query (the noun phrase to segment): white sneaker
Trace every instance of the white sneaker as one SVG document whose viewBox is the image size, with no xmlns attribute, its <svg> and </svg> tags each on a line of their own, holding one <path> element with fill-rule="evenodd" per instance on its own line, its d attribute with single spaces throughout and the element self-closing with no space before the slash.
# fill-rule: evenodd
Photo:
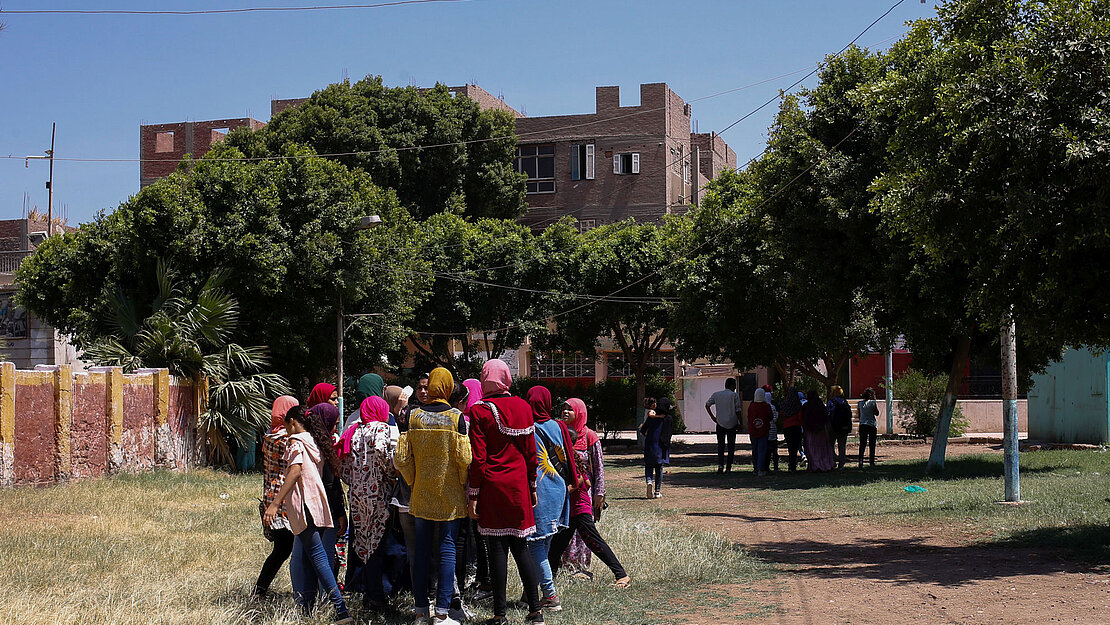
<svg viewBox="0 0 1110 625">
<path fill-rule="evenodd" d="M 429 620 L 430 625 L 461 625 L 461 623 L 453 618 L 449 615 L 437 615 Z"/>
</svg>

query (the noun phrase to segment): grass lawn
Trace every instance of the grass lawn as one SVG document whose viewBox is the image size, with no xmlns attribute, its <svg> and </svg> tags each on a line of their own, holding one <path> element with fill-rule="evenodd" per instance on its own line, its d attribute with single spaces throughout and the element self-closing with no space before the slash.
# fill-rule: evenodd
<svg viewBox="0 0 1110 625">
<path fill-rule="evenodd" d="M 293 607 L 287 571 L 284 567 L 274 584 L 272 597 L 258 603 L 247 596 L 269 548 L 260 531 L 257 508 L 260 480 L 258 474 L 230 475 L 209 469 L 186 473 L 154 472 L 38 489 L 26 488 L 0 490 L 0 623 L 190 624 L 257 623 L 271 624 L 304 622 Z M 715 533 L 674 527 L 659 512 L 631 510 L 615 501 L 599 526 L 633 579 L 630 590 L 614 590 L 607 570 L 595 558 L 593 582 L 573 582 L 563 578 L 558 582 L 565 611 L 548 616 L 548 623 L 662 623 L 682 620 L 677 615 L 713 601 L 706 589 L 716 584 L 739 583 L 769 576 L 771 569 Z M 740 607 L 755 616 L 767 608 L 754 603 Z M 411 605 L 411 596 L 401 596 L 393 604 L 401 610 Z M 365 624 L 356 600 L 350 602 L 357 621 Z M 488 604 L 479 606 L 479 618 L 490 617 Z M 510 572 L 510 597 L 519 596 L 519 581 L 514 589 Z M 327 613 L 306 622 L 328 623 Z M 524 614 L 510 610 L 510 618 L 522 619 Z M 403 614 L 389 622 L 408 623 Z"/>
<path fill-rule="evenodd" d="M 1053 450 L 1029 452 L 1020 454 L 1022 506 L 1003 505 L 1002 454 L 994 453 L 950 454 L 943 477 L 926 477 L 924 460 L 888 460 L 873 468 L 856 469 L 851 463 L 845 470 L 826 474 L 784 473 L 760 478 L 751 473 L 750 464 L 728 478 L 728 486 L 752 497 L 786 509 L 817 511 L 870 518 L 882 523 L 947 525 L 956 533 L 970 535 L 983 542 L 1067 549 L 1074 556 L 1101 563 L 1110 563 L 1110 454 L 1106 451 Z M 723 481 L 715 472 L 715 458 L 705 453 L 678 459 L 665 481 L 677 485 L 712 487 Z M 906 493 L 903 488 L 914 483 L 928 489 L 923 493 Z M 630 458 L 626 471 L 636 471 Z"/>
</svg>

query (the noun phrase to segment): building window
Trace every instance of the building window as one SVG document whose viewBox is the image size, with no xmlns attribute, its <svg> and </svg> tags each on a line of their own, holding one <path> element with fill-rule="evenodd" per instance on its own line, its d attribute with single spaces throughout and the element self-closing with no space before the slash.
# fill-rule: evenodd
<svg viewBox="0 0 1110 625">
<path fill-rule="evenodd" d="M 595 356 L 591 354 L 563 353 L 556 352 L 548 354 L 533 354 L 530 366 L 531 376 L 538 379 L 561 378 L 585 378 L 594 379 L 596 369 Z"/>
<path fill-rule="evenodd" d="M 157 132 L 155 140 L 155 153 L 174 152 L 174 131 L 166 131 L 164 132 Z"/>
<path fill-rule="evenodd" d="M 575 144 L 571 146 L 571 180 L 578 180 L 584 179 L 589 180 L 595 179 L 595 144 Z"/>
<path fill-rule="evenodd" d="M 579 228 L 581 233 L 591 230 L 597 227 L 597 221 L 594 219 L 583 219 L 579 221 Z"/>
<path fill-rule="evenodd" d="M 683 169 L 683 176 L 685 184 L 689 184 L 691 180 L 691 166 L 689 162 L 684 162 Z"/>
<path fill-rule="evenodd" d="M 670 379 L 675 378 L 674 354 L 673 350 L 656 352 L 649 360 L 647 364 L 647 375 L 657 374 Z M 607 378 L 623 378 L 632 377 L 633 373 L 631 365 L 624 360 L 623 352 L 607 352 Z"/>
<path fill-rule="evenodd" d="M 545 145 L 530 145 L 517 147 L 516 169 L 520 173 L 525 173 L 528 177 L 526 184 L 527 193 L 555 193 L 555 147 L 552 143 Z"/>
<path fill-rule="evenodd" d="M 613 174 L 640 174 L 640 153 L 616 153 L 613 157 Z"/>
</svg>

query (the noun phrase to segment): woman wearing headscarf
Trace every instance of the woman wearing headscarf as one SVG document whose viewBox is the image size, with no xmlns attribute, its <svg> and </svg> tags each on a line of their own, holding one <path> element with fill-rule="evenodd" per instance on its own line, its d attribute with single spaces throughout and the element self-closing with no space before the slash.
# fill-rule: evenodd
<svg viewBox="0 0 1110 625">
<path fill-rule="evenodd" d="M 357 554 L 361 570 L 364 607 L 378 612 L 388 606 L 383 584 L 384 551 L 381 547 L 389 516 L 387 497 L 392 491 L 396 478 L 396 471 L 393 464 L 393 448 L 389 425 L 389 407 L 384 398 L 373 395 L 366 398 L 360 406 L 359 421 L 344 432 L 337 446 L 342 478 L 348 484 L 351 509 L 349 543 L 353 555 Z M 349 576 L 353 569 L 349 564 Z"/>
<path fill-rule="evenodd" d="M 830 398 L 826 406 L 830 417 L 831 437 L 837 451 L 837 468 L 840 469 L 844 467 L 847 461 L 846 447 L 848 435 L 852 432 L 853 416 L 851 408 L 845 398 L 843 388 L 837 384 L 830 388 Z"/>
<path fill-rule="evenodd" d="M 345 431 L 353 425 L 359 423 L 361 415 L 361 404 L 369 397 L 376 396 L 384 399 L 384 381 L 380 375 L 373 373 L 369 373 L 360 377 L 358 381 L 354 406 L 355 404 L 356 408 L 346 418 L 342 430 Z"/>
<path fill-rule="evenodd" d="M 525 397 L 532 408 L 535 427 L 534 433 L 537 452 L 537 502 L 534 508 L 536 532 L 527 538 L 532 557 L 536 563 L 542 593 L 541 608 L 557 611 L 562 609 L 556 593 L 552 571 L 548 558 L 551 540 L 560 530 L 568 528 L 570 523 L 570 501 L 567 488 L 572 488 L 579 482 L 573 454 L 574 449 L 570 434 L 565 423 L 551 418 L 552 403 L 551 392 L 544 386 L 535 386 L 528 390 Z"/>
<path fill-rule="evenodd" d="M 467 518 L 462 522 L 466 524 L 469 537 L 468 554 L 473 554 L 474 570 L 477 587 L 476 601 L 491 596 L 492 586 L 488 563 L 488 543 L 479 536 L 477 521 L 471 518 Z M 469 392 L 463 413 L 468 425 L 469 433 L 470 412 L 472 407 L 482 400 L 481 382 L 473 377 L 463 381 L 463 385 Z M 460 583 L 460 587 L 465 586 L 465 579 Z"/>
<path fill-rule="evenodd" d="M 346 513 L 344 493 L 339 474 L 328 463 L 322 466 L 321 474 L 332 518 L 335 522 L 332 527 L 323 528 L 322 538 L 333 570 L 333 574 L 337 576 L 341 564 L 337 552 L 339 537 L 346 535 L 348 520 Z M 337 439 L 335 430 L 339 417 L 339 408 L 328 400 L 315 405 L 307 411 L 318 419 L 327 433 L 333 445 Z"/>
<path fill-rule="evenodd" d="M 469 438 L 460 433 L 462 413 L 450 405 L 450 397 L 454 390 L 454 379 L 447 369 L 440 367 L 430 372 L 426 403 L 409 412 L 408 431 L 400 436 L 394 461 L 403 478 L 412 488 L 409 510 L 415 521 L 415 543 L 408 546 L 415 551 L 412 574 L 415 613 L 418 618 L 430 617 L 428 604 L 429 570 L 433 557 L 433 539 L 437 539 L 438 573 L 434 623 L 452 625 L 458 623 L 448 616 L 454 589 L 456 542 L 460 519 L 467 515 L 465 485 L 472 456 Z"/>
<path fill-rule="evenodd" d="M 830 426 L 828 410 L 820 400 L 819 394 L 815 391 L 809 391 L 802 413 L 805 440 L 809 471 L 816 472 L 831 471 L 835 466 L 835 459 L 833 455 L 830 434 Z"/>
<path fill-rule="evenodd" d="M 270 430 L 263 438 L 262 448 L 263 460 L 263 495 L 259 507 L 260 515 L 265 519 L 265 510 L 274 501 L 283 484 L 286 470 L 285 457 L 288 445 L 288 435 L 285 425 L 285 417 L 291 407 L 298 405 L 298 400 L 291 396 L 281 396 L 274 401 L 271 414 L 272 418 Z M 264 562 L 254 589 L 255 595 L 262 595 L 266 593 L 281 566 L 289 557 L 293 548 L 294 536 L 290 529 L 283 502 L 279 502 L 277 514 L 271 522 L 262 524 L 264 535 L 273 545 L 271 553 Z"/>
<path fill-rule="evenodd" d="M 790 473 L 797 472 L 798 455 L 802 442 L 802 417 L 803 405 L 796 387 L 789 385 L 784 394 L 784 399 L 781 407 L 783 435 L 787 445 L 788 453 L 788 465 Z"/>
<path fill-rule="evenodd" d="M 600 519 L 605 499 L 605 480 L 603 452 L 599 437 L 587 424 L 587 410 L 584 402 L 576 397 L 566 401 L 562 408 L 562 419 L 567 423 L 575 442 L 576 457 L 583 462 L 579 465 L 586 468 L 579 477 L 586 477 L 590 483 L 589 493 L 592 507 L 596 520 Z M 558 565 L 567 567 L 576 575 L 593 578 L 589 570 L 592 562 L 592 553 L 578 533 L 575 531 Z M 574 513 L 575 499 L 572 498 L 572 517 Z M 582 497 L 583 493 L 575 496 Z"/>
<path fill-rule="evenodd" d="M 631 580 L 610 547 L 597 530 L 595 522 L 600 518 L 604 500 L 604 490 L 595 498 L 596 489 L 588 476 L 596 474 L 603 483 L 602 461 L 600 439 L 586 424 L 587 418 L 586 406 L 579 398 L 568 399 L 564 411 L 565 418 L 569 420 L 574 431 L 576 461 L 578 465 L 578 484 L 572 495 L 570 527 L 561 531 L 553 538 L 549 556 L 553 577 L 557 575 L 564 552 L 575 536 L 580 537 L 589 551 L 594 553 L 608 566 L 615 577 L 615 585 L 622 588 L 627 587 Z M 588 466 L 595 463 L 597 468 Z"/>
<path fill-rule="evenodd" d="M 480 377 L 483 400 L 471 407 L 471 424 L 470 435 L 474 456 L 470 472 L 469 493 L 469 515 L 478 522 L 479 533 L 488 539 L 489 561 L 494 590 L 494 616 L 491 623 L 506 623 L 507 553 L 512 553 L 521 577 L 529 610 L 528 622 L 544 623 L 539 601 L 535 566 L 525 539 L 536 532 L 533 508 L 536 502 L 537 455 L 531 406 L 521 398 L 510 395 L 511 374 L 507 364 L 497 358 L 484 363 Z"/>
<path fill-rule="evenodd" d="M 338 393 L 336 387 L 330 383 L 322 382 L 315 385 L 310 392 L 305 404 L 306 409 L 310 409 L 322 403 L 329 402 L 338 407 Z"/>
</svg>

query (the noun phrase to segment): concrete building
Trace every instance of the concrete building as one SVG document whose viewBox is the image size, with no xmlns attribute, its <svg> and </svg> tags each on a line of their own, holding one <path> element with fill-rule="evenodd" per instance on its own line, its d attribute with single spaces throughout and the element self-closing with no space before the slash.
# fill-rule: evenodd
<svg viewBox="0 0 1110 625">
<path fill-rule="evenodd" d="M 1097 354 L 1087 349 L 1069 349 L 1060 360 L 1049 365 L 1043 374 L 1033 375 L 1033 385 L 1028 394 L 1028 430 L 1030 439 L 1053 443 L 1075 443 L 1110 444 L 1110 355 L 1105 353 Z"/>
<path fill-rule="evenodd" d="M 70 364 L 80 369 L 84 368 L 72 344 L 55 329 L 16 304 L 14 299 L 16 288 L 14 274 L 24 259 L 47 238 L 47 220 L 33 215 L 20 219 L 0 220 L 0 342 L 0 352 L 6 361 L 13 362 L 19 369 L 32 369 L 38 365 L 51 365 Z M 62 229 L 73 229 L 55 222 L 55 235 Z"/>
<path fill-rule="evenodd" d="M 199 158 L 208 152 L 212 146 L 220 141 L 233 129 L 243 127 L 258 129 L 264 126 L 263 122 L 249 118 L 237 118 L 214 120 L 181 122 L 140 126 L 140 185 L 144 187 L 156 180 L 167 176 L 175 171 L 182 159 L 187 155 Z"/>
</svg>

